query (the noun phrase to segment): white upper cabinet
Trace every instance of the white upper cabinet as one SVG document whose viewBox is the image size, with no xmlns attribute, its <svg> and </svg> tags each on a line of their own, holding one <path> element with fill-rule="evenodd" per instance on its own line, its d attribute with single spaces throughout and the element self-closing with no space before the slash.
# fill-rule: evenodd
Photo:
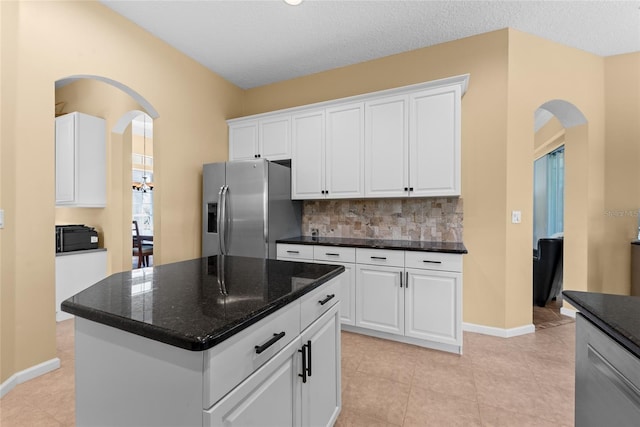
<svg viewBox="0 0 640 427">
<path fill-rule="evenodd" d="M 359 103 L 313 111 L 293 116 L 292 185 L 292 199 L 356 198 L 364 196 L 364 105 Z"/>
<path fill-rule="evenodd" d="M 460 151 L 460 127 L 461 91 L 460 84 L 422 91 L 410 95 L 409 148 L 410 195 L 422 197 L 439 196 L 460 196 L 460 164 L 461 160 Z"/>
<path fill-rule="evenodd" d="M 461 192 L 461 99 L 467 88 L 469 74 L 449 78 L 274 112 L 229 121 L 230 160 L 264 157 L 270 160 L 291 159 L 292 171 L 292 199 L 315 199 L 460 196 Z"/>
<path fill-rule="evenodd" d="M 356 198 L 364 196 L 364 103 L 357 103 L 326 109 L 326 130 L 325 175 L 325 197 L 330 199 L 341 198 Z"/>
<path fill-rule="evenodd" d="M 325 184 L 325 113 L 323 109 L 292 116 L 292 135 L 293 139 L 292 152 L 292 199 L 317 199 L 324 198 Z"/>
<path fill-rule="evenodd" d="M 259 157 L 267 158 L 269 160 L 282 160 L 291 158 L 291 123 L 289 115 L 284 115 L 260 120 L 260 144 Z"/>
<path fill-rule="evenodd" d="M 365 175 L 365 197 L 402 197 L 408 195 L 408 96 L 401 95 L 370 101 L 365 104 Z"/>
<path fill-rule="evenodd" d="M 104 119 L 87 115 L 82 113 L 74 112 L 55 118 L 55 145 L 56 205 L 72 207 L 106 207 L 106 125 Z"/>
<path fill-rule="evenodd" d="M 289 115 L 279 115 L 258 120 L 254 120 L 233 122 L 229 124 L 229 160 L 243 160 L 259 158 L 265 158 L 269 160 L 281 160 L 291 158 L 291 123 Z"/>
<path fill-rule="evenodd" d="M 243 122 L 231 124 L 229 126 L 229 160 L 243 160 L 256 158 L 259 150 L 258 141 L 258 121 L 249 121 L 247 122 Z"/>
</svg>

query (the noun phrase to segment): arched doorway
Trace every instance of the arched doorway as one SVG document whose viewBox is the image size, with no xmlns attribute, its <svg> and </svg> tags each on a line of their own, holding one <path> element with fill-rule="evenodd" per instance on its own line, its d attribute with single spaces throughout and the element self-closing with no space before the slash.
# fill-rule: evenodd
<svg viewBox="0 0 640 427">
<path fill-rule="evenodd" d="M 104 238 L 100 247 L 105 247 L 108 252 L 108 274 L 131 269 L 132 241 L 132 207 L 132 152 L 132 119 L 146 113 L 149 122 L 159 117 L 157 110 L 143 96 L 124 84 L 109 78 L 93 75 L 72 75 L 55 81 L 57 103 L 59 99 L 58 93 L 63 94 L 61 101 L 68 101 L 64 112 L 79 111 L 105 119 L 107 131 L 107 204 L 105 208 L 73 212 L 74 218 L 69 218 L 67 222 L 71 220 L 98 226 Z M 159 259 L 156 252 L 156 264 Z"/>
<path fill-rule="evenodd" d="M 537 329 L 553 326 L 572 321 L 570 317 L 563 316 L 562 298 L 561 294 L 568 274 L 571 281 L 573 270 L 566 267 L 578 267 L 576 248 L 583 243 L 582 239 L 573 223 L 574 213 L 580 209 L 584 209 L 583 202 L 572 195 L 580 193 L 586 181 L 586 168 L 581 168 L 582 154 L 587 149 L 586 132 L 573 132 L 568 129 L 586 127 L 587 119 L 575 105 L 563 100 L 551 100 L 541 105 L 534 113 L 534 172 L 533 205 L 534 209 L 533 242 L 533 322 Z"/>
</svg>

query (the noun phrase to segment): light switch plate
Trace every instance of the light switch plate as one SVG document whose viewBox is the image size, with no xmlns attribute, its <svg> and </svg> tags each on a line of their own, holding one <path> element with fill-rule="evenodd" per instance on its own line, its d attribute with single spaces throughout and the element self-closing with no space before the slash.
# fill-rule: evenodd
<svg viewBox="0 0 640 427">
<path fill-rule="evenodd" d="M 512 223 L 516 224 L 521 223 L 521 211 L 512 211 Z"/>
<path fill-rule="evenodd" d="M 4 210 L 2 209 L 0 209 L 0 229 L 3 229 L 4 227 Z"/>
</svg>

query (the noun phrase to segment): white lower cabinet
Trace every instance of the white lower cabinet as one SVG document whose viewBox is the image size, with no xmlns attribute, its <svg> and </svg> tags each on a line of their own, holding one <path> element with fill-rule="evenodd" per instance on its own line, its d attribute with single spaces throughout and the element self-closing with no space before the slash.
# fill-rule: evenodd
<svg viewBox="0 0 640 427">
<path fill-rule="evenodd" d="M 460 316 L 462 301 L 461 291 L 462 283 L 462 274 L 458 273 L 428 270 L 406 269 L 405 298 L 405 336 L 454 345 L 460 345 L 462 336 Z"/>
<path fill-rule="evenodd" d="M 243 427 L 250 426 L 260 427 L 271 426 L 333 426 L 341 409 L 340 354 L 340 324 L 338 299 L 332 297 L 327 300 L 327 305 L 334 304 L 314 321 L 296 338 L 209 409 L 204 411 L 203 426 L 214 426 Z M 322 306 L 324 294 L 334 292 L 337 287 L 330 285 L 319 293 L 315 293 L 302 301 L 302 306 L 312 301 Z"/>
<path fill-rule="evenodd" d="M 302 426 L 330 426 L 334 424 L 339 414 L 341 406 L 341 387 L 340 332 L 339 305 L 337 304 L 302 333 L 301 343 L 307 350 L 300 353 L 302 357 L 307 356 L 306 362 L 302 365 L 307 368 L 306 384 L 304 376 L 302 376 L 301 395 Z M 302 372 L 301 368 L 298 372 Z"/>
<path fill-rule="evenodd" d="M 339 247 L 315 245 L 278 244 L 278 259 L 341 265 L 345 267 L 340 290 L 341 312 L 342 329 L 462 354 L 462 254 L 416 251 Z"/>
<path fill-rule="evenodd" d="M 290 344 L 209 410 L 204 412 L 204 426 L 221 426 L 238 427 L 253 426 L 257 427 L 268 426 L 294 426 L 299 425 L 299 409 L 294 406 L 296 402 L 295 396 L 299 394 L 300 384 L 297 366 L 298 349 L 301 343 L 297 340 Z"/>
<path fill-rule="evenodd" d="M 340 352 L 340 343 L 338 311 L 339 304 L 335 305 L 313 323 L 295 340 L 288 345 L 210 409 L 204 412 L 204 426 L 248 427 L 281 426 L 332 426 L 335 422 L 341 409 Z"/>
<path fill-rule="evenodd" d="M 90 251 L 80 251 L 76 253 L 70 252 L 56 255 L 55 262 L 55 284 L 56 296 L 55 300 L 56 308 L 56 321 L 63 321 L 74 317 L 74 316 L 61 310 L 60 306 L 63 301 L 91 286 L 107 276 L 107 250 L 92 250 Z"/>
<path fill-rule="evenodd" d="M 356 319 L 355 326 L 401 335 L 404 333 L 404 293 L 401 287 L 403 268 L 395 267 L 363 265 L 356 265 Z"/>
</svg>

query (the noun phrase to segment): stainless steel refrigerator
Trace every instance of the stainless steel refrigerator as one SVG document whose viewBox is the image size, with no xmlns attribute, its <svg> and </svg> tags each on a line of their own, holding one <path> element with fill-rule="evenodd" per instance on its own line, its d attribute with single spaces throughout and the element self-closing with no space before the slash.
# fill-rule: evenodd
<svg viewBox="0 0 640 427">
<path fill-rule="evenodd" d="M 288 167 L 262 159 L 208 164 L 203 165 L 203 220 L 202 257 L 221 254 L 263 258 L 276 258 L 276 239 L 301 235 L 302 202 L 291 200 L 291 171 Z"/>
</svg>

